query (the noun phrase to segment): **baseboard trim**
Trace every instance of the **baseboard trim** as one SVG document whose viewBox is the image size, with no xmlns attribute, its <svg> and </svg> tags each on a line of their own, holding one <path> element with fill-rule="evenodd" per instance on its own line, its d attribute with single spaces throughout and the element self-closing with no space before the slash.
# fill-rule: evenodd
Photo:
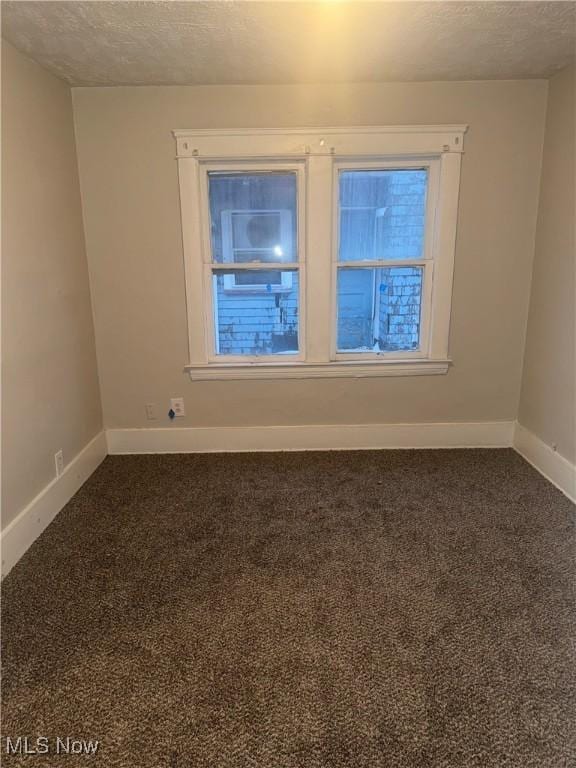
<svg viewBox="0 0 576 768">
<path fill-rule="evenodd" d="M 54 479 L 36 496 L 2 532 L 0 536 L 0 546 L 2 557 L 2 578 L 6 575 L 95 470 L 107 455 L 106 434 L 102 431 L 92 439 L 66 467 L 60 477 Z"/>
<path fill-rule="evenodd" d="M 513 446 L 517 452 L 547 479 L 566 495 L 571 501 L 576 502 L 576 466 L 555 451 L 534 434 L 517 422 L 514 431 Z"/>
<path fill-rule="evenodd" d="M 432 423 L 410 424 L 267 426 L 167 428 L 147 429 L 107 429 L 108 453 L 113 454 L 223 452 L 249 452 L 416 448 L 511 447 L 515 422 L 473 422 L 469 423 Z"/>
<path fill-rule="evenodd" d="M 49 483 L 1 533 L 2 577 L 6 575 L 95 470 L 108 454 L 244 452 L 421 448 L 478 448 L 512 447 L 571 500 L 576 502 L 576 466 L 560 455 L 539 438 L 516 421 L 489 422 L 352 425 L 326 425 L 125 429 L 112 429 L 99 433 L 66 467 L 62 475 Z"/>
</svg>

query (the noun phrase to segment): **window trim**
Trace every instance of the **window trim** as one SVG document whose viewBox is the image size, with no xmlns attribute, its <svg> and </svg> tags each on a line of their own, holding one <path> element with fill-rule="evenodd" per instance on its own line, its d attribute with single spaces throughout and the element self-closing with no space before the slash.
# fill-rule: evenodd
<svg viewBox="0 0 576 768">
<path fill-rule="evenodd" d="M 449 367 L 448 346 L 461 157 L 466 126 L 396 126 L 348 128 L 225 130 L 173 130 L 176 141 L 184 258 L 190 363 L 184 367 L 193 380 L 388 376 L 446 373 Z M 337 168 L 350 163 L 355 167 L 398 163 L 402 160 L 420 168 L 432 159 L 438 171 L 433 248 L 435 257 L 425 271 L 429 278 L 425 290 L 435 294 L 429 303 L 429 329 L 427 349 L 382 353 L 335 353 L 335 247 L 334 228 L 337 224 L 333 201 Z M 207 170 L 256 170 L 256 166 L 273 170 L 298 167 L 298 216 L 299 264 L 282 264 L 282 268 L 299 267 L 299 355 L 229 356 L 211 354 L 213 336 L 211 286 L 206 284 L 207 262 L 209 271 L 230 268 L 228 264 L 214 265 L 210 260 L 212 251 L 206 249 L 206 232 Z M 318 222 L 310 212 L 327 210 Z M 416 265 L 413 260 L 401 260 L 404 266 Z"/>
<path fill-rule="evenodd" d="M 355 361 L 339 362 L 331 361 L 323 363 L 296 362 L 252 363 L 247 364 L 236 362 L 207 365 L 186 365 L 185 370 L 193 381 L 238 380 L 299 379 L 324 378 L 376 378 L 380 377 L 445 374 L 451 364 L 450 360 L 413 359 L 405 361 L 397 360 L 382 361 Z"/>
</svg>

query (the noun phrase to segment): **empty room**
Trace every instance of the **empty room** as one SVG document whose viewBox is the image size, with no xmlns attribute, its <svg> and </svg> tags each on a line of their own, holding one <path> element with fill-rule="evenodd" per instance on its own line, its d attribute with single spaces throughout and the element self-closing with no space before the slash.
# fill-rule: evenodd
<svg viewBox="0 0 576 768">
<path fill-rule="evenodd" d="M 576 768 L 576 120 L 576 2 L 157 1 L 3 1 L 2 18 L 2 414 L 1 620 L 2 718 L 0 761 L 5 766 L 136 768 Z"/>
</svg>

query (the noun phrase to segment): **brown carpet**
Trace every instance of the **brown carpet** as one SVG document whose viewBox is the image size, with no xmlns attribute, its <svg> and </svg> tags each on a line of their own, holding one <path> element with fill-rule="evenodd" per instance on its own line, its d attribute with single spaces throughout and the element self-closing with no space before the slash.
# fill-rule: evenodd
<svg viewBox="0 0 576 768">
<path fill-rule="evenodd" d="M 576 765 L 576 576 L 574 506 L 511 450 L 424 451 L 109 457 L 4 581 L 3 590 L 3 734 L 99 739 L 97 756 L 4 757 L 4 765 L 127 768 L 493 768 L 565 768 Z"/>
</svg>

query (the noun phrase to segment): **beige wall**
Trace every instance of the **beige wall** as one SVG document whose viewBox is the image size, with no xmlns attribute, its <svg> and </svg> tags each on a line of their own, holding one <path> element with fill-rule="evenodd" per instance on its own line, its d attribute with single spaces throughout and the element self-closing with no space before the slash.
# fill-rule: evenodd
<svg viewBox="0 0 576 768">
<path fill-rule="evenodd" d="M 573 65 L 550 79 L 535 256 L 519 418 L 520 423 L 551 446 L 556 445 L 559 453 L 572 462 L 576 462 L 576 255 L 575 222 L 576 213 L 575 170 L 576 129 L 575 118 L 575 70 Z"/>
<path fill-rule="evenodd" d="M 544 80 L 363 85 L 78 88 L 73 95 L 105 422 L 107 427 L 165 426 L 170 396 L 185 395 L 188 415 L 173 426 L 515 420 L 517 413 L 533 253 L 547 84 Z M 173 128 L 398 124 L 469 123 L 463 166 L 450 350 L 455 364 L 447 376 L 352 380 L 191 383 L 181 370 L 187 359 L 184 278 Z M 144 404 L 156 402 L 163 415 L 157 422 L 146 422 Z"/>
<path fill-rule="evenodd" d="M 8 524 L 55 476 L 54 452 L 62 448 L 66 464 L 101 430 L 101 412 L 76 160 L 70 89 L 3 41 L 2 50 L 2 481 L 2 526 Z"/>
</svg>

